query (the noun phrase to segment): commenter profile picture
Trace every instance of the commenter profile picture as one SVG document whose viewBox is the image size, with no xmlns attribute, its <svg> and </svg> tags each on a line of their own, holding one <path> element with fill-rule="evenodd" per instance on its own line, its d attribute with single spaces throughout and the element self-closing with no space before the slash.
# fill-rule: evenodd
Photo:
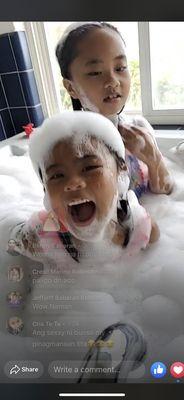
<svg viewBox="0 0 184 400">
<path fill-rule="evenodd" d="M 19 291 L 13 291 L 11 292 L 7 295 L 7 301 L 9 306 L 13 307 L 17 307 L 22 304 L 23 297 L 22 296 Z"/>
<path fill-rule="evenodd" d="M 16 316 L 13 316 L 12 318 L 11 316 L 7 322 L 7 329 L 10 334 L 17 335 L 21 333 L 24 327 L 24 326 L 23 322 L 21 318 Z"/>
<path fill-rule="evenodd" d="M 14 239 L 10 239 L 8 242 L 7 249 L 6 249 L 9 254 L 14 255 L 18 255 L 18 252 L 16 250 L 16 241 Z"/>
<path fill-rule="evenodd" d="M 22 267 L 16 265 L 14 266 L 9 267 L 8 274 L 8 280 L 11 281 L 16 282 L 20 282 L 22 280 L 23 276 L 23 271 Z"/>
</svg>

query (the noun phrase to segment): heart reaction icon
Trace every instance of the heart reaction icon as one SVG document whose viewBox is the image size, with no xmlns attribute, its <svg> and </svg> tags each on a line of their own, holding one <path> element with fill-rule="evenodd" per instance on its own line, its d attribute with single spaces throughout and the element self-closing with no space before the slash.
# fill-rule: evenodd
<svg viewBox="0 0 184 400">
<path fill-rule="evenodd" d="M 176 378 L 180 378 L 184 377 L 184 364 L 180 362 L 176 362 L 172 364 L 170 370 L 171 375 Z"/>
</svg>

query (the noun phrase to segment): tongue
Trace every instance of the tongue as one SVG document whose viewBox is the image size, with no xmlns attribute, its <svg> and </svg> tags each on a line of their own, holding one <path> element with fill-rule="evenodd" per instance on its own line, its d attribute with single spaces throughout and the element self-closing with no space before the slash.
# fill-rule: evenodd
<svg viewBox="0 0 184 400">
<path fill-rule="evenodd" d="M 95 205 L 94 204 L 93 202 L 89 202 L 85 203 L 76 205 L 73 205 L 71 211 L 72 217 L 77 221 L 84 222 L 88 220 L 92 217 L 94 210 Z"/>
</svg>

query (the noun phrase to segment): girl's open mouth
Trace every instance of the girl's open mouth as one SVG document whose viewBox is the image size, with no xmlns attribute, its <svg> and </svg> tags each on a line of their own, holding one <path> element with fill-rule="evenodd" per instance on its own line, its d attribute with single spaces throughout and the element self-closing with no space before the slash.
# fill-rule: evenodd
<svg viewBox="0 0 184 400">
<path fill-rule="evenodd" d="M 86 226 L 90 224 L 93 220 L 95 216 L 96 212 L 96 206 L 94 202 L 89 200 L 84 199 L 82 200 L 77 200 L 70 203 L 69 202 L 68 209 L 70 216 L 75 224 L 81 226 Z"/>
</svg>

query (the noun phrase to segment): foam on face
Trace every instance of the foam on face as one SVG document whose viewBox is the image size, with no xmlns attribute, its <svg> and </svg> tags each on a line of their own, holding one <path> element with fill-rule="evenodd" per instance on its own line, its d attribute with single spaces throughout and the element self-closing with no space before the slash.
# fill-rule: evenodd
<svg viewBox="0 0 184 400">
<path fill-rule="evenodd" d="M 112 164 L 114 164 L 115 160 L 114 156 L 111 154 L 110 150 L 105 144 L 102 140 L 96 140 L 98 139 L 87 134 L 85 136 L 73 135 L 71 139 L 71 145 L 73 150 L 76 155 L 76 157 L 81 158 L 85 157 L 85 155 L 95 155 L 99 160 L 103 159 L 104 160 L 106 164 L 106 168 L 112 177 L 114 176 L 112 171 L 111 170 Z M 50 163 L 52 159 L 52 155 L 53 149 L 51 147 L 43 162 L 41 168 L 43 172 L 44 184 L 46 184 L 46 180 L 47 182 L 45 171 L 47 167 Z M 121 174 L 121 179 L 125 180 L 128 178 L 127 173 L 127 171 L 123 171 Z"/>
<path fill-rule="evenodd" d="M 113 123 L 103 116 L 92 112 L 87 112 L 77 111 L 73 112 L 69 111 L 65 111 L 49 119 L 45 120 L 41 127 L 36 129 L 30 139 L 29 151 L 33 166 L 38 176 L 39 176 L 39 169 L 44 165 L 44 161 L 53 148 L 55 144 L 64 139 L 69 139 L 73 136 L 79 137 L 79 142 L 87 134 L 95 137 L 99 140 L 102 140 L 108 147 L 113 149 L 121 158 L 125 159 L 125 150 L 123 142 L 119 133 Z"/>
<path fill-rule="evenodd" d="M 72 146 L 75 152 L 76 152 L 76 156 L 80 158 L 84 157 L 86 155 L 93 154 L 99 158 L 100 159 L 102 158 L 107 161 L 107 158 L 109 162 L 112 157 L 113 157 L 110 152 L 110 151 L 105 144 L 105 143 L 100 140 L 87 134 L 86 135 L 82 137 L 78 135 L 72 137 Z M 108 163 L 107 166 L 109 165 Z"/>
<path fill-rule="evenodd" d="M 84 110 L 93 112 L 100 113 L 100 111 L 98 107 L 94 104 L 93 104 L 84 91 L 80 86 L 75 84 L 75 88 L 78 92 L 80 97 L 80 101 Z M 114 125 L 117 129 L 118 125 L 118 119 L 119 119 L 117 114 L 112 114 L 114 115 L 108 115 L 106 116 L 109 120 L 113 122 Z"/>
<path fill-rule="evenodd" d="M 80 97 L 80 101 L 84 110 L 90 111 L 98 113 L 100 113 L 100 111 L 96 105 L 92 103 L 90 99 L 89 99 L 84 91 L 79 85 L 75 85 L 75 88 L 78 92 Z"/>
<path fill-rule="evenodd" d="M 76 226 L 74 230 L 72 227 L 69 227 L 71 233 L 78 239 L 85 242 L 98 242 L 99 240 L 103 240 L 107 235 L 106 229 L 109 224 L 111 220 L 116 220 L 117 218 L 117 209 L 118 193 L 115 193 L 113 197 L 112 202 L 113 203 L 109 204 L 109 209 L 106 215 L 102 219 L 98 220 L 95 218 L 93 222 L 88 226 L 84 227 L 81 228 Z"/>
</svg>

